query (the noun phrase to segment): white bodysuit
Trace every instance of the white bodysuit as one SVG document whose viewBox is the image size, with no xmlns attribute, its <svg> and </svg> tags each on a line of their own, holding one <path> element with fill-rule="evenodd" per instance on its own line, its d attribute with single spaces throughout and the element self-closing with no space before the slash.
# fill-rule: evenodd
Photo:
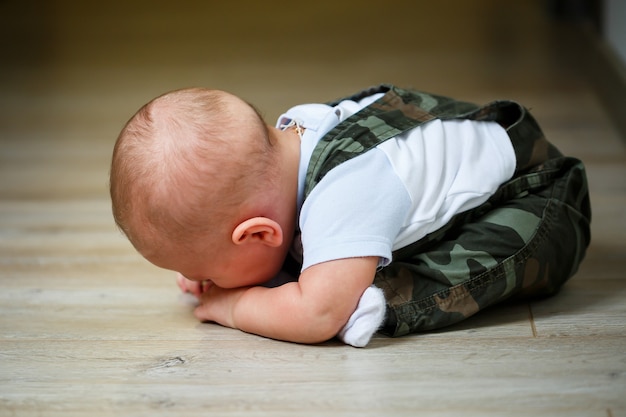
<svg viewBox="0 0 626 417">
<path fill-rule="evenodd" d="M 454 215 L 482 204 L 495 192 L 499 185 L 511 178 L 515 170 L 516 160 L 512 145 L 505 130 L 495 122 L 481 122 L 465 120 L 431 121 L 383 143 L 371 150 L 341 164 L 330 171 L 303 201 L 305 175 L 314 147 L 323 136 L 337 124 L 383 95 L 375 94 L 358 102 L 344 101 L 335 107 L 322 104 L 306 104 L 293 107 L 279 118 L 277 128 L 288 120 L 295 120 L 306 129 L 302 137 L 298 191 L 299 227 L 301 234 L 301 248 L 297 241 L 294 246 L 296 254 L 301 256 L 303 270 L 317 263 L 350 257 L 379 256 L 379 266 L 383 267 L 391 263 L 392 251 L 408 245 L 445 225 Z"/>
</svg>

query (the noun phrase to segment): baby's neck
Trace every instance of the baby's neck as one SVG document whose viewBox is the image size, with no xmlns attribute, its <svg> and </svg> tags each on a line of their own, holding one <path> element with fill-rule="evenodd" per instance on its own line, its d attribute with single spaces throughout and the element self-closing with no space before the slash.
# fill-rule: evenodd
<svg viewBox="0 0 626 417">
<path fill-rule="evenodd" d="M 265 216 L 270 217 L 281 225 L 285 236 L 294 236 L 297 212 L 298 173 L 300 158 L 300 138 L 293 128 L 283 131 L 273 127 L 268 127 L 271 142 L 275 148 L 277 165 L 275 172 L 276 177 L 271 182 L 271 188 L 264 191 L 255 202 L 254 207 L 249 207 L 254 211 L 260 209 L 264 212 L 248 213 L 257 216 Z"/>
<path fill-rule="evenodd" d="M 296 210 L 299 165 L 300 161 L 300 138 L 296 129 L 288 129 L 283 131 L 273 127 L 269 127 L 270 133 L 270 138 L 278 150 L 278 162 L 280 166 L 278 171 L 280 176 L 278 183 L 281 196 L 285 198 L 285 204 L 289 201 L 292 211 Z"/>
</svg>

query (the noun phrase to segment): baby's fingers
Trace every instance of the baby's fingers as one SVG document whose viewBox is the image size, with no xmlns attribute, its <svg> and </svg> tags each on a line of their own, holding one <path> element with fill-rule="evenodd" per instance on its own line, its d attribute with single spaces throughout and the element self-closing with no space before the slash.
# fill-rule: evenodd
<svg viewBox="0 0 626 417">
<path fill-rule="evenodd" d="M 189 292 L 188 291 L 186 284 L 187 279 L 182 275 L 182 274 L 178 273 L 176 275 L 176 280 L 177 284 L 181 290 L 181 291 L 185 292 Z"/>
<path fill-rule="evenodd" d="M 194 310 L 194 315 L 199 321 L 203 322 L 207 322 L 214 321 L 212 314 L 212 307 L 210 303 L 201 301 L 201 302 Z"/>
<path fill-rule="evenodd" d="M 190 293 L 199 298 L 204 291 L 205 289 L 205 283 L 203 282 L 192 281 L 186 278 L 181 274 L 177 272 L 176 280 L 179 287 L 184 293 Z"/>
<path fill-rule="evenodd" d="M 194 311 L 194 315 L 201 321 L 211 321 L 227 327 L 236 328 L 235 324 L 234 315 L 235 306 L 241 298 L 244 293 L 250 289 L 247 287 L 225 289 L 218 287 L 209 281 L 202 296 L 199 298 L 200 304 Z"/>
</svg>

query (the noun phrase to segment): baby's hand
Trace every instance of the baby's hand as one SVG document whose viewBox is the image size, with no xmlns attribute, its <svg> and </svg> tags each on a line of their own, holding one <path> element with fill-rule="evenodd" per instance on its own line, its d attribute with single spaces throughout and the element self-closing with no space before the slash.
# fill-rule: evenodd
<svg viewBox="0 0 626 417">
<path fill-rule="evenodd" d="M 189 293 L 199 298 L 212 284 L 211 280 L 201 281 L 193 281 L 188 279 L 178 272 L 176 278 L 179 288 L 185 293 Z"/>
</svg>

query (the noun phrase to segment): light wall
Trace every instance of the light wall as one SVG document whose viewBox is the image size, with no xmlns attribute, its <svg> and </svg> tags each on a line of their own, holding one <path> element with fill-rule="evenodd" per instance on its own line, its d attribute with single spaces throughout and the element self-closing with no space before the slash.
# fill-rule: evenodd
<svg viewBox="0 0 626 417">
<path fill-rule="evenodd" d="M 626 3 L 622 0 L 605 0 L 604 11 L 604 24 L 606 40 L 620 58 L 622 63 L 626 66 Z"/>
</svg>

